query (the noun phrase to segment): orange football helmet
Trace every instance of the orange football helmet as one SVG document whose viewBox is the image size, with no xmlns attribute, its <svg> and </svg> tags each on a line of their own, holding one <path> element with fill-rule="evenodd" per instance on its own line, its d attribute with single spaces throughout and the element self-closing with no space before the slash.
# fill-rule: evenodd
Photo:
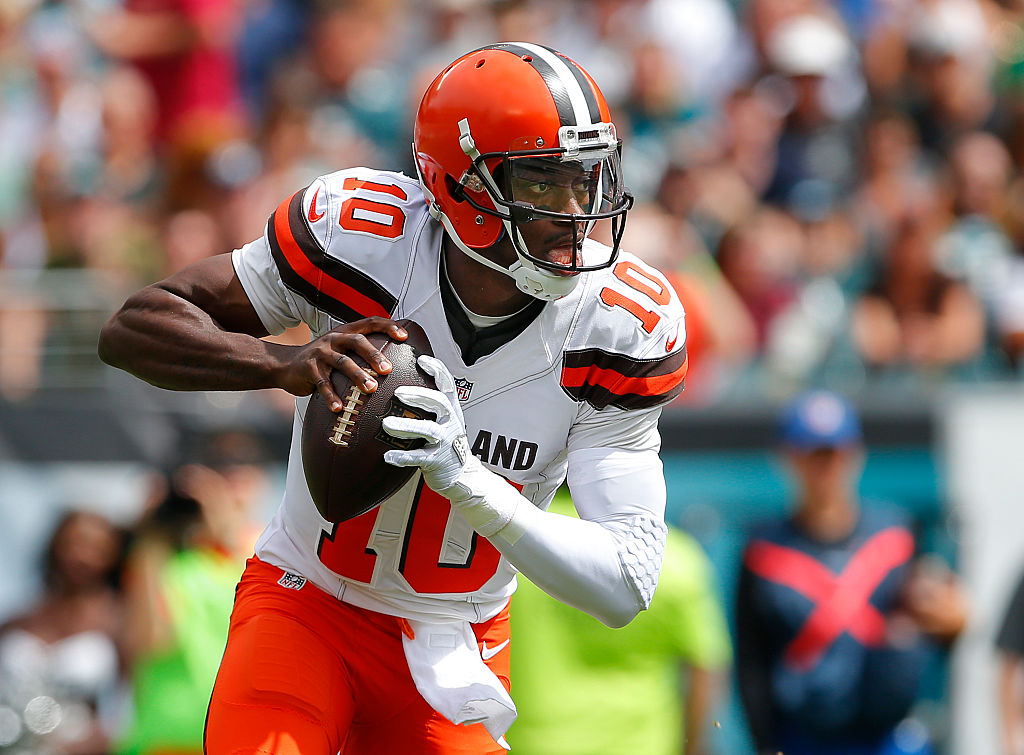
<svg viewBox="0 0 1024 755">
<path fill-rule="evenodd" d="M 621 146 L 604 97 L 593 79 L 575 62 L 554 50 L 532 43 L 501 43 L 484 47 L 461 57 L 442 71 L 425 92 L 416 115 L 413 150 L 419 178 L 434 217 L 441 222 L 457 246 L 476 261 L 512 276 L 520 289 L 540 299 L 557 299 L 571 291 L 579 278 L 571 273 L 608 268 L 615 260 L 632 197 L 623 185 L 620 166 Z M 574 250 L 556 261 L 528 250 L 518 226 L 538 218 L 571 222 Z M 611 217 L 613 242 L 610 253 L 584 255 L 583 242 L 597 220 Z M 519 259 L 507 269 L 479 253 L 500 239 L 507 232 Z"/>
</svg>

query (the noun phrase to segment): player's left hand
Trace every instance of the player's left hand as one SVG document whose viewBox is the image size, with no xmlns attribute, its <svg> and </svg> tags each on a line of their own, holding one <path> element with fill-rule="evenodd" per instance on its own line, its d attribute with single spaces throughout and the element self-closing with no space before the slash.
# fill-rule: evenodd
<svg viewBox="0 0 1024 755">
<path fill-rule="evenodd" d="M 419 466 L 426 482 L 432 490 L 448 499 L 462 514 L 475 530 L 486 537 L 491 537 L 503 529 L 512 519 L 522 499 L 518 491 L 501 477 L 487 469 L 470 452 L 463 413 L 457 396 L 454 378 L 441 361 L 422 354 L 417 363 L 436 380 L 437 390 L 406 386 L 396 387 L 395 396 L 407 404 L 433 412 L 438 417 L 435 421 L 386 416 L 382 424 L 388 433 L 400 438 L 421 438 L 427 441 L 424 447 L 407 451 L 391 450 L 384 454 L 386 462 L 399 466 Z"/>
<path fill-rule="evenodd" d="M 421 355 L 417 360 L 420 367 L 434 378 L 438 391 L 414 386 L 401 386 L 395 389 L 395 396 L 406 404 L 432 412 L 438 417 L 433 421 L 391 416 L 384 418 L 383 426 L 388 433 L 399 438 L 422 438 L 427 445 L 415 450 L 392 450 L 385 453 L 385 461 L 397 466 L 420 466 L 428 487 L 442 495 L 457 481 L 470 456 L 464 417 L 456 392 L 454 378 L 442 362 L 431 356 Z"/>
</svg>

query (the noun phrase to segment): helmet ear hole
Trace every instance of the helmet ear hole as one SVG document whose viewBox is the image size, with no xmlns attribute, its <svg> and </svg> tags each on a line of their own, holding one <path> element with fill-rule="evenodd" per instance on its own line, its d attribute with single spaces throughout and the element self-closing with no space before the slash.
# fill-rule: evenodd
<svg viewBox="0 0 1024 755">
<path fill-rule="evenodd" d="M 455 201 L 460 203 L 466 201 L 464 187 L 457 182 L 451 175 L 446 174 L 444 178 L 446 188 L 449 194 Z"/>
</svg>

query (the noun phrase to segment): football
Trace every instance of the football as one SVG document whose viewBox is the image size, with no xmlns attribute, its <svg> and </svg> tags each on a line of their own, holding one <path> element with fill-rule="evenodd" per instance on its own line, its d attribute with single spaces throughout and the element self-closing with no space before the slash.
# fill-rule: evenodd
<svg viewBox="0 0 1024 755">
<path fill-rule="evenodd" d="M 408 333 L 407 341 L 397 342 L 380 333 L 368 334 L 367 339 L 381 350 L 393 366 L 388 375 L 376 376 L 378 387 L 374 392 L 365 395 L 341 372 L 334 370 L 330 376 L 334 389 L 342 401 L 342 410 L 333 413 L 317 391 L 312 395 L 305 413 L 301 441 L 301 452 L 307 487 L 319 512 L 328 522 L 341 522 L 369 511 L 398 490 L 419 470 L 415 467 L 398 467 L 387 463 L 382 456 L 387 450 L 416 448 L 423 445 L 423 439 L 400 439 L 388 434 L 381 423 L 384 417 L 394 415 L 435 420 L 433 413 L 405 405 L 394 397 L 394 391 L 398 386 L 413 385 L 436 389 L 434 379 L 418 366 L 417 357 L 422 354 L 432 355 L 430 344 L 422 328 L 412 320 L 400 320 L 400 324 Z M 349 354 L 356 363 L 374 374 L 358 355 Z"/>
</svg>

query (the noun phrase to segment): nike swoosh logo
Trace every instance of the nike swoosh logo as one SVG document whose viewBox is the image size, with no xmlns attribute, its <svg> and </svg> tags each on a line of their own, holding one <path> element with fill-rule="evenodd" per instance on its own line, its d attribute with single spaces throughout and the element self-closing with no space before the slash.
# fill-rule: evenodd
<svg viewBox="0 0 1024 755">
<path fill-rule="evenodd" d="M 308 214 L 308 219 L 314 223 L 320 220 L 324 217 L 324 213 L 316 211 L 317 196 L 319 191 L 319 186 L 314 194 Z"/>
<path fill-rule="evenodd" d="M 488 660 L 494 657 L 506 647 L 510 643 L 510 639 L 506 639 L 506 640 L 492 648 L 488 648 L 486 642 L 484 642 L 481 651 L 481 656 L 484 661 Z"/>
<path fill-rule="evenodd" d="M 673 335 L 666 341 L 665 348 L 666 352 L 671 352 L 676 343 L 678 339 L 679 327 L 677 323 L 676 329 Z"/>
</svg>

